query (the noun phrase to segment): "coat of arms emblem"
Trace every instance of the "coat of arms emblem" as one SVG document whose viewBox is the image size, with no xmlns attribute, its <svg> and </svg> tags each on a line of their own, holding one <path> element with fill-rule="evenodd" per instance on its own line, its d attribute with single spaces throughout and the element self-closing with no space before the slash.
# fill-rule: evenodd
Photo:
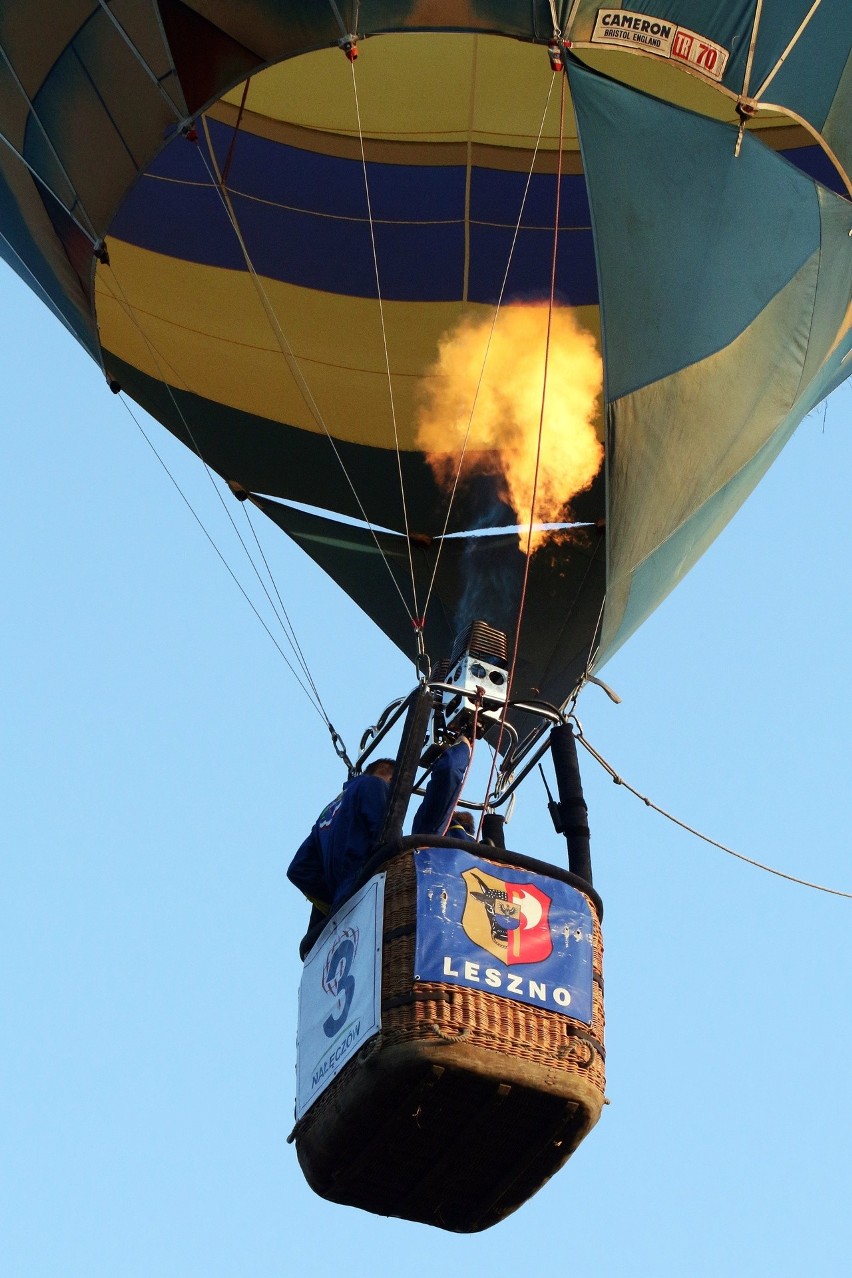
<svg viewBox="0 0 852 1278">
<path fill-rule="evenodd" d="M 462 920 L 463 931 L 471 941 L 507 965 L 538 963 L 547 959 L 552 951 L 549 917 L 551 898 L 533 883 L 507 882 L 477 868 L 461 872 L 467 891 Z"/>
</svg>

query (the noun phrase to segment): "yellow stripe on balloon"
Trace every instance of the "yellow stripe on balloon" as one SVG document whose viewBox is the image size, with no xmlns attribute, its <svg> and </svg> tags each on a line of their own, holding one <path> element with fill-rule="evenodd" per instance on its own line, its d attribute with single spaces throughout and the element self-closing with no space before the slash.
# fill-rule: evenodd
<svg viewBox="0 0 852 1278">
<path fill-rule="evenodd" d="M 312 414 L 298 381 L 303 375 L 328 431 L 338 440 L 393 449 L 394 435 L 378 301 L 331 294 L 264 278 L 258 282 L 295 358 L 296 373 L 284 355 L 251 274 L 174 259 L 111 238 L 109 267 L 97 269 L 96 296 L 101 343 L 108 357 L 110 352 L 149 376 L 240 411 L 321 434 L 325 430 Z M 490 305 L 456 302 L 384 302 L 384 310 L 400 448 L 415 451 L 415 419 L 426 388 L 425 372 L 436 360 L 439 340 L 464 316 L 480 318 L 493 316 Z M 599 309 L 591 305 L 573 310 L 580 323 L 599 338 Z"/>
</svg>

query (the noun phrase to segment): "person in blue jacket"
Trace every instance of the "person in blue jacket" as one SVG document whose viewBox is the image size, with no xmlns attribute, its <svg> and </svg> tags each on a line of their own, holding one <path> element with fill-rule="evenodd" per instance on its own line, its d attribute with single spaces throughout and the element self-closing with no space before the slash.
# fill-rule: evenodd
<svg viewBox="0 0 852 1278">
<path fill-rule="evenodd" d="M 452 820 L 456 804 L 464 784 L 471 755 L 471 747 L 467 737 L 462 736 L 452 745 L 446 748 L 433 766 L 422 802 L 416 812 L 412 824 L 412 835 L 445 835 Z"/>
<path fill-rule="evenodd" d="M 321 915 L 335 908 L 350 895 L 363 866 L 375 850 L 385 818 L 395 763 L 392 759 L 381 759 L 370 764 L 364 773 L 349 780 L 339 795 L 326 806 L 295 855 L 287 871 L 288 878 L 300 889 Z M 441 835 L 446 832 L 465 779 L 471 753 L 470 742 L 462 737 L 443 752 L 433 767 L 423 800 L 414 817 L 411 833 Z M 319 916 L 315 913 L 311 920 L 312 925 Z"/>
<path fill-rule="evenodd" d="M 452 816 L 451 820 L 446 832 L 447 836 L 467 841 L 475 841 L 474 824 L 473 817 L 470 811 L 462 809 L 456 809 Z"/>
</svg>

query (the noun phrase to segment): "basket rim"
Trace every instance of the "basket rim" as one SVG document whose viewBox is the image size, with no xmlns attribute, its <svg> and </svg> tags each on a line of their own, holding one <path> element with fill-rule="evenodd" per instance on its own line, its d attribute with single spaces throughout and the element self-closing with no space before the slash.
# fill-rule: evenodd
<svg viewBox="0 0 852 1278">
<path fill-rule="evenodd" d="M 590 901 L 601 924 L 603 916 L 603 902 L 590 883 L 570 871 L 552 863 L 539 860 L 511 850 L 469 840 L 423 834 L 402 836 L 379 847 L 366 862 L 353 886 L 351 896 L 390 861 L 403 854 L 425 848 L 440 850 L 461 850 L 508 868 L 518 868 L 563 882 L 583 893 Z M 300 957 L 306 956 L 328 921 L 327 915 L 307 931 L 300 944 Z"/>
</svg>

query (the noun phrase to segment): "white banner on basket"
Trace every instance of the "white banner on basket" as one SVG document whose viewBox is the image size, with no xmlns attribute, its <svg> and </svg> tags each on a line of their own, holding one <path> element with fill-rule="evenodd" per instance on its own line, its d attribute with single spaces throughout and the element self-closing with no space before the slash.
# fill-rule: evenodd
<svg viewBox="0 0 852 1278">
<path fill-rule="evenodd" d="M 333 914 L 305 961 L 299 993 L 296 1115 L 299 1119 L 366 1041 L 381 1029 L 381 958 L 385 873 L 374 877 Z"/>
</svg>

